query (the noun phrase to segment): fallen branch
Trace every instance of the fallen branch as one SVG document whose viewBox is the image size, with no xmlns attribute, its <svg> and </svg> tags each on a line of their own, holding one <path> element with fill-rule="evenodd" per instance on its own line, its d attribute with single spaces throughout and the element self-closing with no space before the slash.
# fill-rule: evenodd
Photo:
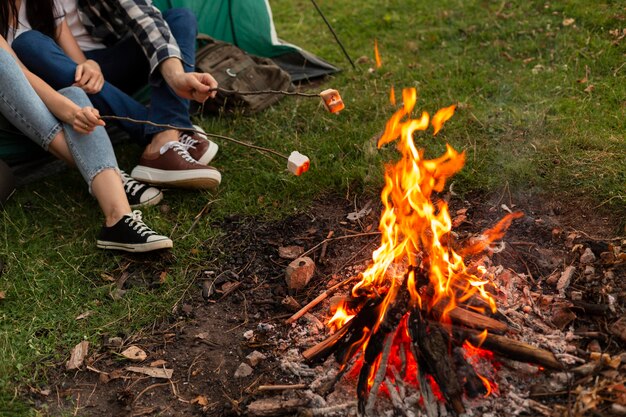
<svg viewBox="0 0 626 417">
<path fill-rule="evenodd" d="M 339 288 L 357 278 L 353 276 L 333 286 L 326 290 L 306 305 L 301 309 L 286 320 L 286 324 L 290 324 L 297 320 L 311 309 L 317 305 L 335 291 Z"/>
<path fill-rule="evenodd" d="M 293 390 L 306 389 L 308 386 L 305 384 L 294 384 L 292 385 L 261 385 L 256 389 L 259 391 L 276 391 Z"/>
</svg>

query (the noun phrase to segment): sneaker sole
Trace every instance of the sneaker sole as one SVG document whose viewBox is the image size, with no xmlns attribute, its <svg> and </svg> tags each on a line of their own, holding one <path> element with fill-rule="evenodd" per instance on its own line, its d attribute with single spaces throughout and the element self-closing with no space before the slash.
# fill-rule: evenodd
<svg viewBox="0 0 626 417">
<path fill-rule="evenodd" d="M 138 253 L 139 252 L 147 252 L 162 249 L 167 249 L 173 247 L 173 241 L 170 239 L 165 239 L 163 240 L 156 241 L 140 244 L 122 244 L 124 243 L 105 241 L 97 240 L 97 247 L 101 249 L 112 250 L 119 250 Z"/>
<path fill-rule="evenodd" d="M 162 200 L 164 196 L 162 192 L 158 192 L 160 193 L 148 200 L 134 205 L 130 205 L 131 209 L 139 208 L 147 206 L 152 206 L 157 204 L 162 201 Z"/>
<path fill-rule="evenodd" d="M 219 149 L 219 146 L 215 143 L 211 141 L 209 141 L 209 146 L 206 152 L 205 153 L 197 162 L 203 165 L 208 165 L 215 157 Z"/>
<path fill-rule="evenodd" d="M 141 166 L 136 166 L 131 173 L 132 177 L 140 181 L 155 185 L 161 185 L 185 188 L 202 189 L 214 189 L 218 187 L 221 181 L 221 174 L 216 170 L 205 170 L 206 176 L 198 177 L 198 170 L 180 171 L 175 171 L 163 170 Z"/>
</svg>

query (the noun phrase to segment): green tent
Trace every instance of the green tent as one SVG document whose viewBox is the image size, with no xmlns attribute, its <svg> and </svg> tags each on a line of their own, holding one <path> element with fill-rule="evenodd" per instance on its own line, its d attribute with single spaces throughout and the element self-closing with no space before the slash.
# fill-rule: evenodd
<svg viewBox="0 0 626 417">
<path fill-rule="evenodd" d="M 154 5 L 163 10 L 178 7 L 185 7 L 191 9 L 197 17 L 199 31 L 217 39 L 234 44 L 244 51 L 254 55 L 270 58 L 291 75 L 292 81 L 301 81 L 334 73 L 340 70 L 318 57 L 292 44 L 287 43 L 278 38 L 275 29 L 270 6 L 268 0 L 153 0 Z"/>
</svg>

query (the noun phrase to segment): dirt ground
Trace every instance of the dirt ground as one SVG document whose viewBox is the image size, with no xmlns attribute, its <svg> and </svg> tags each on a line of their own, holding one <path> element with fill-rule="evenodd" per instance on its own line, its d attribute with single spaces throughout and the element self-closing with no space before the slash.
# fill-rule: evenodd
<svg viewBox="0 0 626 417">
<path fill-rule="evenodd" d="M 351 276 L 366 265 L 379 241 L 376 235 L 380 205 L 378 195 L 349 199 L 329 195 L 319 200 L 307 212 L 276 223 L 265 223 L 253 218 L 230 217 L 221 226 L 227 237 L 219 246 L 226 255 L 224 264 L 210 266 L 198 273 L 184 297 L 166 318 L 137 334 L 108 335 L 103 338 L 101 348 L 90 356 L 80 371 L 68 372 L 61 363 L 52 374 L 50 384 L 29 394 L 36 407 L 51 415 L 58 415 L 62 411 L 83 416 L 219 416 L 246 415 L 247 404 L 268 394 L 258 390 L 259 385 L 298 384 L 299 379 L 282 371 L 277 362 L 293 345 L 287 335 L 290 327 L 283 322 L 294 312 L 282 303 L 288 293 L 285 281 L 285 268 L 291 260 L 278 257 L 278 247 L 301 246 L 317 264 L 314 277 L 305 290 L 291 294 L 302 306 L 331 285 Z M 465 212 L 466 219 L 456 216 L 460 224 L 456 230 L 460 239 L 488 228 L 505 214 L 501 204 L 526 212 L 526 217 L 514 222 L 505 238 L 506 250 L 493 256 L 493 263 L 530 275 L 535 280 L 545 279 L 559 266 L 551 264 L 553 259 L 567 259 L 572 256 L 567 240 L 572 231 L 577 231 L 576 240 L 588 246 L 598 255 L 606 250 L 616 234 L 614 219 L 582 212 L 579 206 L 534 200 L 519 207 L 496 198 L 489 200 L 476 197 L 469 201 L 451 200 L 451 214 Z M 577 312 L 576 328 L 605 332 L 606 315 L 590 316 Z M 586 302 L 597 304 L 604 298 L 602 284 L 577 281 L 573 286 L 584 291 Z M 174 370 L 170 379 L 156 378 L 125 370 L 128 366 L 149 367 Z M 238 368 L 254 350 L 265 355 L 248 376 L 234 377 Z M 148 355 L 144 361 L 135 363 L 121 359 L 120 352 L 131 346 L 139 347 Z M 624 351 L 624 343 L 608 335 L 599 341 L 604 351 L 618 353 Z M 623 264 L 614 283 L 622 286 L 614 291 L 623 295 L 618 302 L 623 309 L 626 287 Z M 310 311 L 322 321 L 329 317 L 322 305 Z M 353 221 L 346 217 L 351 213 L 357 213 L 364 208 L 372 211 Z M 334 237 L 351 236 L 320 245 L 332 230 Z M 580 341 L 580 351 L 585 351 L 589 338 Z M 130 274 L 123 286 L 132 286 L 134 276 Z M 567 396 L 551 400 L 567 402 Z M 145 268 L 146 264 L 138 262 L 135 268 Z"/>
</svg>

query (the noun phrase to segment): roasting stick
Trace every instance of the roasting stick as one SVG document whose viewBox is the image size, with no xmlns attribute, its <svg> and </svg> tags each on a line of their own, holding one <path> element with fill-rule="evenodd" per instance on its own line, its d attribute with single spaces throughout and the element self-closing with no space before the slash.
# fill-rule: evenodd
<svg viewBox="0 0 626 417">
<path fill-rule="evenodd" d="M 167 129 L 172 129 L 182 131 L 186 131 L 230 141 L 240 145 L 261 151 L 273 154 L 287 160 L 288 162 L 287 167 L 290 172 L 297 176 L 309 170 L 310 162 L 308 157 L 296 151 L 294 151 L 288 156 L 271 149 L 255 145 L 226 136 L 202 131 L 192 128 L 180 127 L 168 124 L 160 124 L 145 120 L 140 120 L 127 117 L 108 115 L 101 115 L 99 119 L 106 120 L 110 120 L 125 121 L 133 123 L 142 124 Z"/>
<path fill-rule="evenodd" d="M 331 113 L 337 113 L 344 109 L 345 105 L 338 91 L 334 89 L 327 89 L 319 93 L 306 93 L 294 91 L 276 90 L 243 91 L 241 90 L 232 90 L 219 87 L 209 89 L 209 92 L 216 91 L 228 95 L 232 95 L 236 94 L 243 95 L 261 95 L 270 94 L 274 95 L 297 96 L 310 98 L 314 98 L 321 97 L 327 110 Z"/>
<path fill-rule="evenodd" d="M 286 320 L 286 324 L 291 324 L 302 316 L 315 306 L 325 299 L 331 294 L 339 288 L 344 285 L 354 280 L 358 276 L 353 276 L 333 286 L 326 290 L 317 297 L 302 308 L 288 319 Z"/>
<path fill-rule="evenodd" d="M 99 119 L 106 120 L 110 120 L 125 121 L 138 124 L 142 124 L 160 128 L 177 130 L 182 131 L 186 131 L 199 134 L 226 140 L 231 141 L 240 145 L 265 152 L 271 153 L 285 159 L 289 158 L 285 155 L 280 153 L 272 149 L 262 147 L 248 143 L 226 136 L 206 132 L 191 128 L 182 127 L 166 124 L 155 123 L 150 121 L 134 119 L 129 117 L 116 116 L 112 115 L 101 115 Z"/>
</svg>

